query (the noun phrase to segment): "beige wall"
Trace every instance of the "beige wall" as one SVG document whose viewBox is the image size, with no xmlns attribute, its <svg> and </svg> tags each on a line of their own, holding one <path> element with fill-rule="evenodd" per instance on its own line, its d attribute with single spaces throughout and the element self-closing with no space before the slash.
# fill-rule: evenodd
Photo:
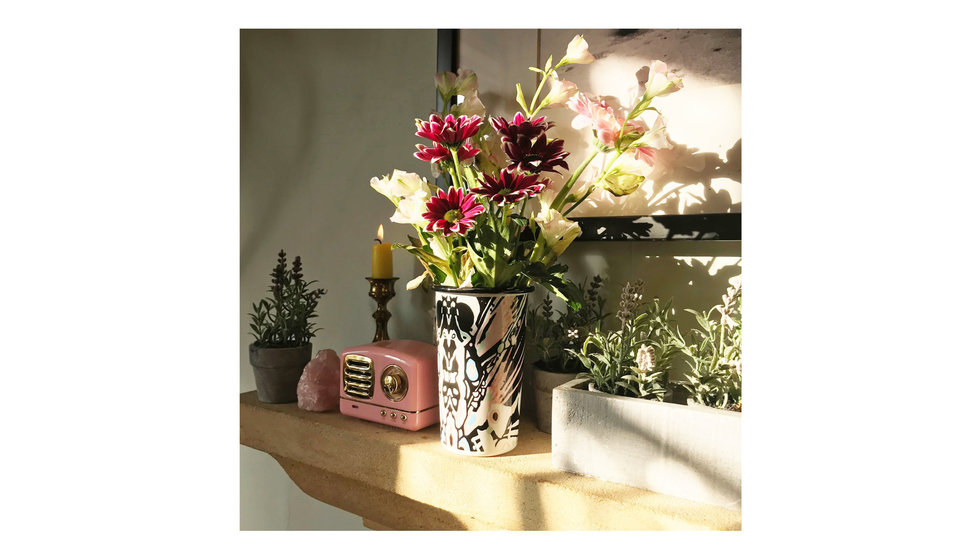
<svg viewBox="0 0 980 560">
<path fill-rule="evenodd" d="M 247 354 L 247 313 L 251 303 L 263 295 L 278 249 L 303 256 L 307 277 L 319 279 L 329 291 L 321 303 L 319 324 L 324 328 L 313 341 L 315 350 L 328 347 L 338 350 L 369 341 L 373 334 L 372 304 L 364 277 L 370 275 L 370 244 L 379 223 L 383 223 L 391 241 L 404 241 L 411 228 L 387 221 L 393 210 L 388 201 L 369 188 L 369 179 L 397 168 L 427 175 L 429 167 L 414 158 L 414 118 L 427 116 L 435 101 L 433 78 L 437 38 L 435 30 L 324 30 L 316 31 L 242 31 L 241 295 L 240 391 L 255 389 Z M 647 281 L 648 294 L 673 298 L 676 308 L 706 309 L 718 302 L 730 280 L 740 273 L 740 242 L 578 242 L 564 256 L 576 281 L 598 272 L 610 276 L 609 299 L 614 302 L 621 282 L 638 277 Z M 268 455 L 243 447 L 241 453 L 241 528 L 246 529 L 359 529 L 360 519 L 303 495 Z M 405 282 L 418 274 L 415 262 L 402 251 L 394 252 L 398 294 L 389 306 L 394 315 L 389 327 L 392 337 L 431 340 L 431 294 L 404 291 Z M 485 75 L 510 73 L 497 56 L 475 59 L 488 67 Z M 488 96 L 483 99 L 491 109 L 507 101 Z"/>
<path fill-rule="evenodd" d="M 240 391 L 254 390 L 254 381 L 247 357 L 248 325 L 246 314 L 252 302 L 265 295 L 268 277 L 280 248 L 303 257 L 307 278 L 318 279 L 328 292 L 320 304 L 318 324 L 324 328 L 313 341 L 315 349 L 345 347 L 370 341 L 373 335 L 372 302 L 367 295 L 371 241 L 382 221 L 392 240 L 404 240 L 409 228 L 386 222 L 392 212 L 389 202 L 369 188 L 369 179 L 397 168 L 423 173 L 429 168 L 413 157 L 415 116 L 428 114 L 435 100 L 432 78 L 435 69 L 436 30 L 327 30 L 305 31 L 254 30 L 241 32 L 241 299 Z M 352 529 L 360 527 L 360 519 L 303 495 L 268 455 L 242 447 L 241 458 L 241 528 L 246 529 Z M 394 256 L 399 293 L 390 306 L 394 315 L 389 329 L 393 337 L 426 339 L 431 331 L 422 302 L 424 294 L 406 295 L 403 282 L 414 275 L 414 264 L 406 253 Z"/>
</svg>

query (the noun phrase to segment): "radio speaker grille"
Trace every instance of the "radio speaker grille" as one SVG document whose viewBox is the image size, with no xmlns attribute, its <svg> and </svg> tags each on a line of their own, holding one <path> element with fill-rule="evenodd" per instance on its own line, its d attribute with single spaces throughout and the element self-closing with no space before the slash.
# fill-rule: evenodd
<svg viewBox="0 0 980 560">
<path fill-rule="evenodd" d="M 347 395 L 358 398 L 369 399 L 373 396 L 374 386 L 374 375 L 373 360 L 367 357 L 353 354 L 347 354 L 344 359 L 343 378 L 343 385 L 344 391 Z"/>
</svg>

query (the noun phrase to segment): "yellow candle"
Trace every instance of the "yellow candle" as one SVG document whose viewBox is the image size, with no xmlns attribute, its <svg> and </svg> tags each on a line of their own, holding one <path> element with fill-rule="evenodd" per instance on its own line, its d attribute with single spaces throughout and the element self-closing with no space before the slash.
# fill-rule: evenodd
<svg viewBox="0 0 980 560">
<path fill-rule="evenodd" d="M 393 272 L 391 243 L 383 243 L 383 226 L 379 225 L 377 242 L 372 247 L 372 271 L 371 276 L 374 278 L 393 278 Z"/>
</svg>

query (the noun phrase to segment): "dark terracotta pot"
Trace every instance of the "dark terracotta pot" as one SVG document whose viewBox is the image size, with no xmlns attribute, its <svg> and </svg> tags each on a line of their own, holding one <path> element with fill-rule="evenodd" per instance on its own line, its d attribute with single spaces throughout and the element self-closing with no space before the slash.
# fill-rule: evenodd
<svg viewBox="0 0 980 560">
<path fill-rule="evenodd" d="M 304 368 L 310 361 L 312 357 L 312 344 L 308 343 L 302 346 L 287 348 L 256 348 L 253 342 L 249 347 L 249 359 L 253 368 L 259 401 L 267 403 L 291 403 L 297 401 L 297 386 Z"/>
</svg>

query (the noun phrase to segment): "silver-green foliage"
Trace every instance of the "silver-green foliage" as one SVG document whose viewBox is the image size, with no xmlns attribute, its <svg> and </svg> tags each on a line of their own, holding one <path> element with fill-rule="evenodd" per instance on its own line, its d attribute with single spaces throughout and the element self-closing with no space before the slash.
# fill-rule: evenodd
<svg viewBox="0 0 980 560">
<path fill-rule="evenodd" d="M 723 303 L 703 313 L 687 309 L 697 320 L 698 327 L 691 330 L 684 340 L 682 353 L 691 370 L 685 374 L 687 387 L 696 401 L 707 406 L 741 410 L 741 285 L 730 288 L 723 298 Z"/>
<path fill-rule="evenodd" d="M 314 323 L 310 320 L 318 316 L 314 312 L 320 298 L 327 292 L 323 289 L 309 289 L 316 281 L 308 281 L 303 279 L 301 256 L 296 257 L 291 268 L 287 268 L 286 254 L 282 249 L 278 255 L 277 263 L 271 274 L 272 280 L 269 290 L 271 297 L 264 298 L 253 306 L 253 312 L 249 314 L 251 321 L 251 334 L 255 339 L 255 346 L 265 348 L 277 348 L 301 346 L 308 343 L 318 329 L 314 329 Z"/>
<path fill-rule="evenodd" d="M 598 326 L 606 316 L 603 312 L 605 300 L 600 294 L 604 279 L 597 274 L 590 282 L 588 289 L 583 282 L 574 292 L 581 295 L 578 310 L 567 305 L 564 312 L 555 310 L 550 297 L 546 295 L 543 301 L 528 318 L 528 338 L 538 351 L 539 366 L 548 371 L 564 373 L 577 373 L 583 371 L 583 366 L 574 355 L 566 351 L 578 348 L 590 330 Z"/>
<path fill-rule="evenodd" d="M 589 379 L 599 391 L 611 394 L 657 400 L 663 400 L 668 388 L 668 375 L 671 360 L 680 348 L 678 335 L 670 318 L 671 308 L 669 302 L 662 306 L 656 298 L 644 305 L 640 305 L 643 289 L 642 280 L 627 284 L 623 291 L 617 316 L 622 327 L 617 331 L 604 332 L 598 326 L 587 336 L 580 351 L 568 350 L 580 360 L 587 371 L 579 376 Z"/>
</svg>

